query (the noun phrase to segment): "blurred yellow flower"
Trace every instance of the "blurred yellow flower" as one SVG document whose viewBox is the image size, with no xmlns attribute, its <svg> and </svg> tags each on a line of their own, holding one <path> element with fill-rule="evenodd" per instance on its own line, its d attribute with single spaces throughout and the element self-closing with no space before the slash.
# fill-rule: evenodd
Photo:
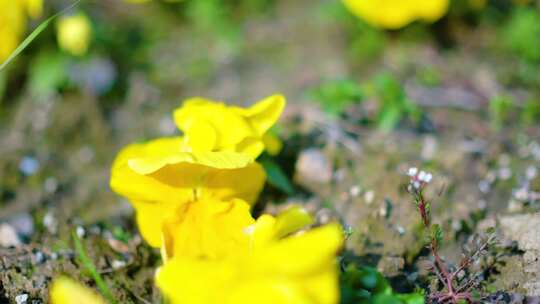
<svg viewBox="0 0 540 304">
<path fill-rule="evenodd" d="M 60 48 L 69 53 L 76 56 L 80 56 L 85 54 L 89 46 L 91 38 L 92 32 L 91 24 L 89 19 L 84 13 L 78 13 L 76 14 L 67 16 L 63 16 L 59 18 L 56 24 L 57 38 Z"/>
<path fill-rule="evenodd" d="M 26 29 L 27 16 L 38 18 L 42 12 L 43 0 L 0 0 L 0 63 L 7 59 L 19 44 Z"/>
<path fill-rule="evenodd" d="M 86 287 L 66 277 L 60 277 L 55 279 L 51 287 L 50 292 L 50 302 L 53 304 L 71 304 L 75 303 L 80 304 L 104 304 L 106 303 L 97 293 Z"/>
<path fill-rule="evenodd" d="M 233 106 L 228 106 L 223 103 L 201 98 L 192 98 L 185 101 L 183 105 L 174 112 L 174 118 L 177 125 L 184 133 L 185 146 L 194 152 L 223 151 L 234 151 L 248 154 L 254 159 L 262 153 L 265 147 L 262 139 L 265 134 L 278 119 L 284 109 L 286 101 L 282 95 L 273 95 L 262 100 L 248 108 L 244 108 Z"/>
<path fill-rule="evenodd" d="M 162 246 L 162 226 L 166 218 L 176 213 L 179 207 L 186 203 L 208 199 L 227 201 L 234 199 L 241 199 L 252 205 L 255 202 L 264 184 L 266 176 L 263 168 L 247 155 L 233 152 L 205 152 L 195 153 L 185 152 L 183 137 L 172 137 L 153 140 L 147 143 L 129 145 L 120 152 L 113 164 L 110 184 L 112 189 L 119 194 L 128 198 L 136 210 L 139 228 L 143 237 L 151 246 L 158 247 Z"/>
<path fill-rule="evenodd" d="M 331 304 L 337 303 L 339 299 L 338 280 L 338 272 L 335 256 L 342 245 L 343 239 L 341 228 L 336 224 L 330 224 L 304 233 L 269 242 L 260 250 L 241 252 L 222 260 L 200 259 L 181 256 L 176 256 L 159 269 L 156 276 L 156 283 L 172 304 L 185 303 L 199 304 L 222 303 L 226 304 L 263 303 L 300 304 L 304 303 Z"/>
<path fill-rule="evenodd" d="M 372 26 L 390 29 L 398 29 L 405 26 L 410 23 L 417 20 L 429 22 L 433 22 L 444 16 L 448 9 L 450 0 L 378 0 L 343 0 L 346 7 L 354 14 L 361 18 Z"/>
</svg>

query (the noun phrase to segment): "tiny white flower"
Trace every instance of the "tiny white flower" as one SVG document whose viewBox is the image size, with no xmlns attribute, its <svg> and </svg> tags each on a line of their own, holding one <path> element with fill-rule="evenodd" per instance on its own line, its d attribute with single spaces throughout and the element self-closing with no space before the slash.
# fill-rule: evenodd
<svg viewBox="0 0 540 304">
<path fill-rule="evenodd" d="M 420 171 L 418 175 L 418 179 L 421 181 L 424 181 L 425 176 L 426 178 L 427 173 L 424 171 Z"/>
<path fill-rule="evenodd" d="M 427 173 L 425 177 L 424 178 L 424 182 L 428 183 L 432 180 L 433 176 L 431 173 Z"/>
<path fill-rule="evenodd" d="M 412 177 L 414 176 L 418 173 L 418 169 L 416 167 L 412 167 L 408 169 L 407 175 Z"/>
<path fill-rule="evenodd" d="M 414 181 L 413 183 L 413 187 L 416 189 L 420 189 L 421 185 L 422 184 L 418 181 Z"/>
</svg>

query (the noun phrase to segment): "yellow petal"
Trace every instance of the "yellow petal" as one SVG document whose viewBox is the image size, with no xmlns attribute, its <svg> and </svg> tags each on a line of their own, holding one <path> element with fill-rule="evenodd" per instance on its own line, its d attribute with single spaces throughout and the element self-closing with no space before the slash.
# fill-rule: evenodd
<svg viewBox="0 0 540 304">
<path fill-rule="evenodd" d="M 178 257 L 168 262 L 157 271 L 156 278 L 156 284 L 171 304 L 179 304 L 183 303 L 200 304 L 223 303 L 228 292 L 227 289 L 233 286 L 237 272 L 234 264 L 225 263 L 219 261 Z"/>
<path fill-rule="evenodd" d="M 234 198 L 238 198 L 247 201 L 251 206 L 255 203 L 259 195 L 263 188 L 266 178 L 266 174 L 263 167 L 257 163 L 251 163 L 251 164 L 243 168 L 228 170 L 213 170 L 206 175 L 199 186 L 201 197 L 209 197 L 224 200 L 229 200 Z"/>
<path fill-rule="evenodd" d="M 285 105 L 285 98 L 280 95 L 273 95 L 248 108 L 244 108 L 232 106 L 227 106 L 222 102 L 210 100 L 198 97 L 186 100 L 181 107 L 175 110 L 173 116 L 178 128 L 184 132 L 185 138 L 185 146 L 193 152 L 226 151 L 240 152 L 248 154 L 254 159 L 264 150 L 264 144 L 262 138 L 264 134 L 278 119 Z"/>
<path fill-rule="evenodd" d="M 223 149 L 232 148 L 246 137 L 252 136 L 253 132 L 246 118 L 239 115 L 233 111 L 222 102 L 197 97 L 186 100 L 181 107 L 175 110 L 173 114 L 176 123 L 179 129 L 183 131 L 188 141 L 187 146 L 193 147 L 191 140 L 201 136 L 206 138 L 208 133 L 202 133 L 203 130 L 211 130 L 218 133 L 215 140 L 214 151 L 222 151 Z M 209 127 L 200 127 L 205 124 Z"/>
<path fill-rule="evenodd" d="M 144 240 L 152 247 L 159 248 L 163 245 L 163 231 L 162 227 L 164 222 L 175 213 L 177 209 L 181 207 L 182 204 L 171 202 L 157 202 L 153 203 L 133 201 L 131 202 L 136 210 L 136 219 L 139 231 Z"/>
<path fill-rule="evenodd" d="M 191 150 L 196 152 L 213 151 L 217 144 L 218 139 L 218 135 L 213 125 L 206 122 L 202 120 L 197 120 L 195 119 L 189 123 L 189 132 L 186 133 L 185 141 L 185 145 L 189 147 Z"/>
<path fill-rule="evenodd" d="M 234 108 L 239 112 L 246 116 L 257 133 L 260 137 L 270 129 L 276 122 L 282 113 L 285 107 L 286 101 L 283 95 L 276 94 L 268 97 L 258 102 L 252 106 L 246 109 L 238 108 Z"/>
<path fill-rule="evenodd" d="M 313 223 L 313 219 L 309 213 L 304 209 L 298 206 L 294 206 L 282 212 L 276 217 L 265 214 L 261 215 L 256 221 L 247 231 L 251 237 L 252 247 L 255 249 L 261 249 L 263 250 L 273 242 L 277 241 L 291 233 L 295 232 L 304 227 Z"/>
<path fill-rule="evenodd" d="M 244 303 L 301 303 L 334 304 L 339 302 L 338 281 L 338 271 L 335 257 L 344 239 L 338 225 L 331 224 L 300 235 L 290 237 L 271 243 L 266 250 L 255 251 L 245 254 L 240 251 L 238 255 L 223 259 L 198 259 L 182 256 L 176 256 L 168 262 L 158 271 L 156 281 L 158 286 L 171 303 L 198 303 L 202 304 L 219 303 L 233 304 Z"/>
<path fill-rule="evenodd" d="M 281 238 L 302 228 L 309 225 L 313 224 L 314 220 L 310 214 L 303 208 L 296 206 L 294 206 L 282 212 L 277 216 L 275 231 L 276 229 L 276 238 Z"/>
<path fill-rule="evenodd" d="M 270 244 L 264 251 L 259 251 L 251 263 L 260 266 L 254 266 L 258 271 L 271 272 L 276 272 L 291 275 L 298 275 L 310 273 L 316 273 L 319 268 L 328 264 L 329 261 L 333 261 L 334 257 L 342 246 L 343 240 L 343 236 L 342 229 L 336 224 L 329 224 L 324 226 L 314 229 L 300 235 L 291 236 Z"/>
<path fill-rule="evenodd" d="M 168 165 L 174 165 L 183 163 L 204 166 L 217 169 L 233 169 L 245 167 L 253 161 L 248 155 L 234 152 L 199 152 L 195 153 L 183 152 L 178 152 L 178 153 L 165 156 L 149 156 L 138 158 L 133 158 L 128 160 L 128 166 L 138 174 L 148 175 L 157 171 Z"/>
<path fill-rule="evenodd" d="M 97 293 L 90 289 L 84 286 L 79 284 L 72 280 L 65 277 L 60 277 L 55 279 L 50 290 L 50 302 L 53 304 L 104 304 L 106 303 Z"/>
<path fill-rule="evenodd" d="M 309 298 L 298 285 L 295 281 L 285 278 L 273 278 L 260 278 L 254 281 L 249 280 L 239 283 L 237 288 L 232 289 L 225 302 L 227 304 L 247 304 L 254 303 L 254 299 L 259 304 L 273 304 L 277 303 L 284 304 L 309 304 L 318 303 Z"/>
<path fill-rule="evenodd" d="M 33 18 L 37 18 L 41 16 L 43 11 L 43 0 L 26 0 L 26 5 L 27 11 L 29 16 Z"/>
<path fill-rule="evenodd" d="M 186 204 L 177 210 L 175 215 L 166 221 L 163 228 L 165 251 L 167 259 L 177 256 L 183 256 L 212 259 L 221 258 L 235 254 L 240 250 L 245 250 L 249 244 L 243 229 L 254 222 L 250 212 L 250 207 L 246 202 L 237 199 L 225 202 L 214 200 L 205 199 Z"/>
</svg>

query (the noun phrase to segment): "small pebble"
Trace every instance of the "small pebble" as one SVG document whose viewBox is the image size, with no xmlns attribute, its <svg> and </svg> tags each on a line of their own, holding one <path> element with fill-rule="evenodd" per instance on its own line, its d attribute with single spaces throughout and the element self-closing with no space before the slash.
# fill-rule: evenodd
<svg viewBox="0 0 540 304">
<path fill-rule="evenodd" d="M 45 260 L 45 255 L 40 251 L 38 251 L 34 254 L 36 263 L 39 264 L 43 263 Z"/>
<path fill-rule="evenodd" d="M 39 170 L 40 166 L 39 162 L 36 158 L 28 156 L 24 156 L 19 165 L 19 170 L 25 175 L 29 176 L 34 174 Z"/>
<path fill-rule="evenodd" d="M 22 304 L 27 303 L 28 298 L 28 294 L 20 294 L 15 297 L 15 302 L 18 304 Z"/>
<path fill-rule="evenodd" d="M 33 219 L 31 215 L 27 213 L 22 213 L 12 216 L 8 221 L 8 223 L 16 230 L 18 234 L 24 237 L 28 237 L 33 234 L 34 230 L 34 224 Z"/>
<path fill-rule="evenodd" d="M 55 192 L 58 188 L 58 184 L 57 180 L 53 177 L 49 177 L 45 180 L 44 185 L 44 189 L 47 193 L 51 194 Z"/>
<path fill-rule="evenodd" d="M 364 195 L 364 199 L 366 203 L 366 204 L 370 205 L 373 201 L 375 197 L 375 194 L 373 190 L 368 190 Z"/>
<path fill-rule="evenodd" d="M 122 268 L 126 266 L 126 262 L 125 261 L 117 260 L 113 260 L 111 265 L 113 269 L 117 269 Z"/>
<path fill-rule="evenodd" d="M 357 197 L 360 193 L 360 187 L 358 186 L 354 186 L 350 188 L 349 192 L 352 197 Z"/>
<path fill-rule="evenodd" d="M 52 211 L 49 211 L 44 215 L 43 220 L 43 224 L 49 233 L 54 234 L 56 234 L 58 226 L 56 219 L 53 214 Z"/>
<path fill-rule="evenodd" d="M 161 134 L 166 135 L 173 135 L 176 130 L 176 126 L 174 122 L 169 115 L 168 115 L 160 119 L 158 127 Z"/>
<path fill-rule="evenodd" d="M 87 146 L 85 146 L 80 149 L 77 156 L 81 163 L 85 164 L 90 162 L 94 157 L 94 152 L 91 147 Z"/>
<path fill-rule="evenodd" d="M 13 227 L 8 224 L 3 223 L 5 224 L 0 224 L 0 246 L 5 247 L 16 247 L 22 244 L 18 236 L 16 231 Z"/>
<path fill-rule="evenodd" d="M 491 187 L 489 182 L 486 180 L 482 180 L 478 183 L 478 187 L 481 192 L 484 193 L 484 194 L 489 192 Z"/>
</svg>

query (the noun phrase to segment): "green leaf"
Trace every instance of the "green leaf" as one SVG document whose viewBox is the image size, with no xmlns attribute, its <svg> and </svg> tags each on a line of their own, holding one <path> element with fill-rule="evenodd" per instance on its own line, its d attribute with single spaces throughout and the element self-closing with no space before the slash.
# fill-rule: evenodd
<svg viewBox="0 0 540 304">
<path fill-rule="evenodd" d="M 7 84 L 7 76 L 5 72 L 4 71 L 0 71 L 0 105 L 2 100 L 2 99 L 4 95 Z"/>
<path fill-rule="evenodd" d="M 109 288 L 97 270 L 92 260 L 89 258 L 81 241 L 77 234 L 73 231 L 72 236 L 74 241 L 75 249 L 78 255 L 79 260 L 81 261 L 82 265 L 88 272 L 91 277 L 95 282 L 102 295 L 107 299 L 109 303 L 115 304 L 116 302 Z"/>
<path fill-rule="evenodd" d="M 33 59 L 30 68 L 30 75 L 29 84 L 31 92 L 36 95 L 47 95 L 54 91 L 63 83 L 67 80 L 66 73 L 66 58 L 61 53 L 54 51 L 47 51 L 39 54 L 37 57 Z"/>
<path fill-rule="evenodd" d="M 431 239 L 435 241 L 438 247 L 440 245 L 443 239 L 443 234 L 441 226 L 438 224 L 433 224 L 431 230 Z"/>
<path fill-rule="evenodd" d="M 374 295 L 373 303 L 376 304 L 402 304 L 402 302 L 399 298 L 394 295 L 388 294 L 380 294 L 375 296 Z"/>
<path fill-rule="evenodd" d="M 65 12 L 69 10 L 78 4 L 82 0 L 78 0 L 67 7 L 61 11 L 55 14 L 44 21 L 26 38 L 19 45 L 13 52 L 0 66 L 0 71 L 4 70 L 6 66 L 18 56 L 40 33 L 44 31 L 51 22 L 56 18 Z"/>
<path fill-rule="evenodd" d="M 425 299 L 423 294 L 418 292 L 414 292 L 416 293 L 406 294 L 398 294 L 397 297 L 403 302 L 407 304 L 423 304 L 425 303 Z"/>
<path fill-rule="evenodd" d="M 363 94 L 362 89 L 359 84 L 351 80 L 343 79 L 341 80 L 333 80 L 324 82 L 317 87 L 309 91 L 308 95 L 309 95 L 311 99 L 320 104 L 321 107 L 325 113 L 336 116 L 344 112 L 347 107 L 354 103 L 362 102 L 363 98 Z"/>
<path fill-rule="evenodd" d="M 261 163 L 265 170 L 268 177 L 268 182 L 273 186 L 284 192 L 289 195 L 294 194 L 294 188 L 292 184 L 287 176 L 283 171 L 279 165 L 270 159 L 266 158 L 261 160 Z"/>
</svg>

